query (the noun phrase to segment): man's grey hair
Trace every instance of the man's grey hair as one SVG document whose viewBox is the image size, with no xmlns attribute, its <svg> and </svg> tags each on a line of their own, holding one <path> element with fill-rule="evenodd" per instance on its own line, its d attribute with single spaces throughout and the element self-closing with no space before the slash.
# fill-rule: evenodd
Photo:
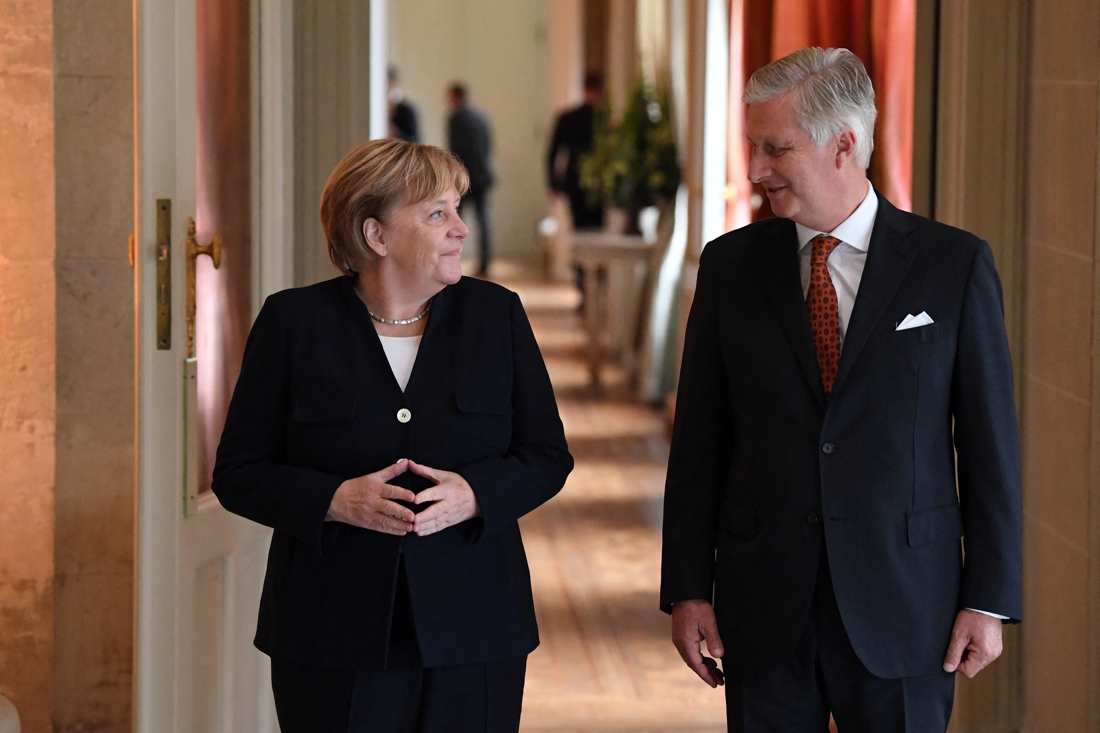
<svg viewBox="0 0 1100 733">
<path fill-rule="evenodd" d="M 742 99 L 745 104 L 761 103 L 790 92 L 799 126 L 808 133 L 816 146 L 821 147 L 837 137 L 846 127 L 852 129 L 856 141 L 854 156 L 856 165 L 863 169 L 868 168 L 873 149 L 874 127 L 877 114 L 874 89 L 863 63 L 848 49 L 811 47 L 798 50 L 757 70 L 748 81 Z"/>
</svg>

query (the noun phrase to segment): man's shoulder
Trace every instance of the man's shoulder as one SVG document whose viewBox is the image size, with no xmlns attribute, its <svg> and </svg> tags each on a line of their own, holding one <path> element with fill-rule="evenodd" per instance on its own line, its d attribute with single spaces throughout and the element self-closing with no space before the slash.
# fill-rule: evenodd
<svg viewBox="0 0 1100 733">
<path fill-rule="evenodd" d="M 571 122 L 582 122 L 590 119 L 593 115 L 593 108 L 591 105 L 584 104 L 570 109 L 561 114 L 561 120 Z"/>
<path fill-rule="evenodd" d="M 728 232 L 712 240 L 705 246 L 700 261 L 701 265 L 718 266 L 737 262 L 751 256 L 759 247 L 780 245 L 796 242 L 793 223 L 789 220 L 776 217 L 758 221 Z"/>
<path fill-rule="evenodd" d="M 988 246 L 979 236 L 960 228 L 916 214 L 898 209 L 887 203 L 885 206 L 880 205 L 880 217 L 884 218 L 886 223 L 900 233 L 906 236 L 913 242 L 929 248 L 934 252 L 941 249 L 966 253 L 972 256 L 980 249 Z"/>
</svg>

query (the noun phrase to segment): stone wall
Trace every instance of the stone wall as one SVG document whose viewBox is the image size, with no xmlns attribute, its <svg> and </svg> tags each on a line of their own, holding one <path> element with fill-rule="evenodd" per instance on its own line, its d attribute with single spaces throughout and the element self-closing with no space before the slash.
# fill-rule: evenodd
<svg viewBox="0 0 1100 733">
<path fill-rule="evenodd" d="M 127 242 L 133 218 L 133 161 L 132 4 L 127 0 L 0 0 L 0 245 L 0 514 L 0 692 L 16 703 L 26 731 L 130 731 L 133 612 L 134 424 L 133 275 L 128 262 Z"/>
<path fill-rule="evenodd" d="M 56 352 L 54 258 L 55 194 L 52 0 L 0 0 L 0 307 L 0 692 L 18 707 L 26 733 L 51 731 L 54 582 L 55 383 Z"/>
<path fill-rule="evenodd" d="M 1100 334 L 1095 314 L 1100 303 L 1097 274 L 1098 86 L 1100 71 L 1100 6 L 1093 0 L 1062 0 L 1031 3 L 1030 103 L 1027 183 L 1026 304 L 1023 381 L 1023 446 L 1025 490 L 1025 621 L 1022 626 L 1024 730 L 1054 733 L 1100 729 L 1100 673 L 1097 643 L 1100 638 L 1100 598 L 1096 595 L 1100 573 L 1100 494 L 1097 489 L 1100 442 L 1098 359 Z"/>
<path fill-rule="evenodd" d="M 56 272 L 57 388 L 54 732 L 122 733 L 131 729 L 134 571 L 134 286 L 127 245 L 133 223 L 134 185 L 132 0 L 54 0 L 56 173 Z"/>
</svg>

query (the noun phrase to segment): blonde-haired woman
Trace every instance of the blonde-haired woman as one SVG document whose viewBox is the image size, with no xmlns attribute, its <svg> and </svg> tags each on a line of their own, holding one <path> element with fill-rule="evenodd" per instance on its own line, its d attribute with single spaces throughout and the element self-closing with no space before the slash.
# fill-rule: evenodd
<svg viewBox="0 0 1100 733">
<path fill-rule="evenodd" d="M 282 732 L 517 732 L 527 657 L 538 643 L 529 575 L 517 520 L 559 492 L 572 466 L 548 375 L 519 298 L 501 286 L 461 276 L 460 257 L 467 229 L 456 211 L 469 179 L 459 160 L 437 147 L 380 139 L 353 149 L 333 171 L 322 198 L 321 216 L 332 261 L 342 274 L 336 279 L 270 296 L 253 326 L 216 460 L 213 489 L 226 509 L 274 528 L 255 644 L 272 658 L 273 689 Z"/>
</svg>

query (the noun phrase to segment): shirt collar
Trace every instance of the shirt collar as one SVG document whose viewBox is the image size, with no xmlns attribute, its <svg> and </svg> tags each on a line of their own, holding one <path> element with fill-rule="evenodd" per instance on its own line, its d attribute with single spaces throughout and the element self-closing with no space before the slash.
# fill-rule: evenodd
<svg viewBox="0 0 1100 733">
<path fill-rule="evenodd" d="M 843 222 L 831 232 L 825 233 L 865 253 L 868 249 L 879 203 L 872 185 L 868 182 L 868 192 L 859 207 Z M 824 233 L 796 223 L 799 250 L 805 248 L 814 237 Z"/>
</svg>

